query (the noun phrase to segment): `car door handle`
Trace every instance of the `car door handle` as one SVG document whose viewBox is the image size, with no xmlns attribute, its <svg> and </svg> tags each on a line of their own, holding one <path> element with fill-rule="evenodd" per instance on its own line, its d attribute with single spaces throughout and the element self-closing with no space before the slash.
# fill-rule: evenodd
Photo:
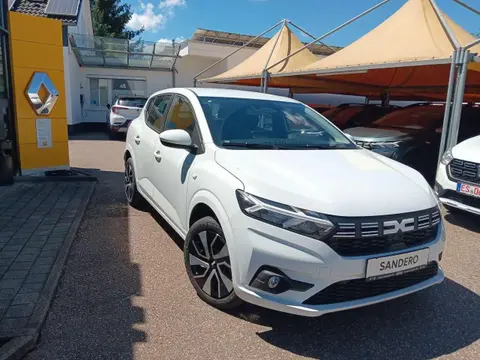
<svg viewBox="0 0 480 360">
<path fill-rule="evenodd" d="M 162 158 L 160 151 L 161 150 L 157 150 L 154 154 L 154 156 L 157 162 L 160 162 Z"/>
<path fill-rule="evenodd" d="M 140 137 L 138 134 L 134 139 L 135 142 L 138 146 L 140 143 Z"/>
</svg>

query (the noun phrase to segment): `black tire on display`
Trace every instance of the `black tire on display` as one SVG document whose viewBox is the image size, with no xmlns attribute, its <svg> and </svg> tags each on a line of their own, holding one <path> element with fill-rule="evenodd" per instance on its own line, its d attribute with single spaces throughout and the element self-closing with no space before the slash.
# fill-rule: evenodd
<svg viewBox="0 0 480 360">
<path fill-rule="evenodd" d="M 146 205 L 146 201 L 143 197 L 138 191 L 136 184 L 135 172 L 132 159 L 130 156 L 125 162 L 125 167 L 124 176 L 125 180 L 124 187 L 126 198 L 129 205 L 135 208 L 139 209 L 143 209 Z"/>
<path fill-rule="evenodd" d="M 193 223 L 186 237 L 184 247 L 184 257 L 187 273 L 192 284 L 200 298 L 210 305 L 220 309 L 227 310 L 235 308 L 241 305 L 242 301 L 235 293 L 233 287 L 229 252 L 223 231 L 218 222 L 213 217 L 205 217 Z"/>
</svg>

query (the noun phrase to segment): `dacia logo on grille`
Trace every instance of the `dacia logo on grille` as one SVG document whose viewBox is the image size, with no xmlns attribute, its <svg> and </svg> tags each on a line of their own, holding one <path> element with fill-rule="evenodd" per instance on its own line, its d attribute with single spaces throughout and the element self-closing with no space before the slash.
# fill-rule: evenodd
<svg viewBox="0 0 480 360">
<path fill-rule="evenodd" d="M 413 231 L 415 226 L 415 219 L 413 218 L 408 218 L 400 221 L 400 222 L 396 220 L 389 221 L 385 221 L 383 225 L 384 225 L 384 235 L 388 235 L 395 234 L 401 231 L 402 232 Z"/>
</svg>

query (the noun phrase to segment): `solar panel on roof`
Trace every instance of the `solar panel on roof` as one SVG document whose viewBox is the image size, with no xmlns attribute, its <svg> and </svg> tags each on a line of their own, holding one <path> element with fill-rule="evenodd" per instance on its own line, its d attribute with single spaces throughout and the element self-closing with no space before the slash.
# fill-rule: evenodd
<svg viewBox="0 0 480 360">
<path fill-rule="evenodd" d="M 47 7 L 45 11 L 46 14 L 55 15 L 73 16 L 77 16 L 79 8 L 80 0 L 49 0 Z"/>
</svg>

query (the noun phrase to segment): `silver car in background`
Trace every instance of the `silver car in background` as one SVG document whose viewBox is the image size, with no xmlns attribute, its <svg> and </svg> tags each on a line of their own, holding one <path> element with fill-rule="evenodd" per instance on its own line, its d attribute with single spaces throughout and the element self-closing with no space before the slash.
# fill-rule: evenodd
<svg viewBox="0 0 480 360">
<path fill-rule="evenodd" d="M 108 134 L 111 139 L 117 138 L 121 134 L 125 134 L 127 131 L 131 121 L 139 116 L 148 98 L 145 97 L 129 95 L 120 95 L 115 98 L 112 104 L 107 104 L 108 111 L 106 115 L 106 126 Z"/>
</svg>

